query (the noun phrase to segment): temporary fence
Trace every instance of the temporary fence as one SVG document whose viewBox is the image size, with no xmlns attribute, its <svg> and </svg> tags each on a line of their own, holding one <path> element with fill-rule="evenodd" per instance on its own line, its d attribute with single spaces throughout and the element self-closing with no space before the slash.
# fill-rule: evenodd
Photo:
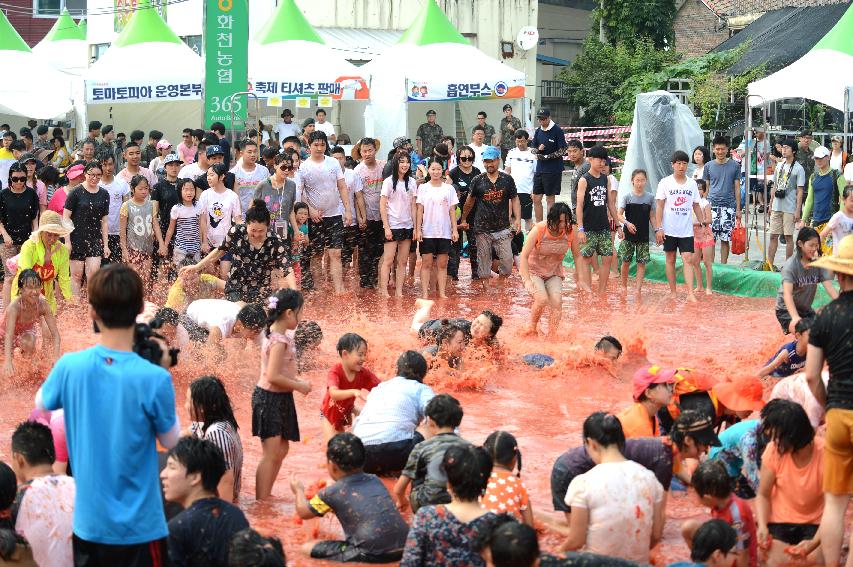
<svg viewBox="0 0 853 567">
<path fill-rule="evenodd" d="M 609 150 L 621 148 L 627 148 L 632 126 L 585 126 L 581 127 L 573 126 L 562 126 L 566 141 L 573 139 L 579 140 L 585 146 L 590 143 L 595 144 L 600 144 Z M 616 163 L 623 163 L 623 160 L 611 156 L 611 160 Z"/>
</svg>

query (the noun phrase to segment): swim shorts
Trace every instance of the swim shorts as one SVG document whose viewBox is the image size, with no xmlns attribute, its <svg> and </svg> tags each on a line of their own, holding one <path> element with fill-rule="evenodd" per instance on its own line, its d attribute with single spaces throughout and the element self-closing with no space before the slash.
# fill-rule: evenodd
<svg viewBox="0 0 853 567">
<path fill-rule="evenodd" d="M 598 231 L 586 231 L 586 243 L 581 244 L 581 255 L 586 258 L 589 258 L 596 254 L 600 256 L 613 256 L 613 246 L 610 230 L 600 230 Z"/>
<path fill-rule="evenodd" d="M 730 242 L 732 233 L 735 223 L 736 209 L 729 207 L 712 207 L 712 222 L 711 227 L 715 240 L 719 240 L 725 242 Z"/>
<path fill-rule="evenodd" d="M 635 256 L 637 264 L 647 264 L 650 260 L 650 248 L 648 242 L 634 242 L 626 240 L 623 240 L 619 246 L 618 255 L 619 258 L 622 262 L 631 263 Z"/>
</svg>

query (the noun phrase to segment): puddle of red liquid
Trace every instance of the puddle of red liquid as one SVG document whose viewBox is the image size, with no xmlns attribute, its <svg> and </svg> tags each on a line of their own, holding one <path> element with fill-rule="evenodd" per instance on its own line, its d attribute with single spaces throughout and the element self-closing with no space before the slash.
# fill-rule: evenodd
<svg viewBox="0 0 853 567">
<path fill-rule="evenodd" d="M 472 442 L 482 443 L 492 430 L 503 429 L 517 436 L 523 456 L 523 477 L 535 511 L 553 515 L 549 485 L 552 463 L 563 451 L 580 444 L 580 428 L 584 418 L 595 410 L 616 411 L 631 403 L 630 375 L 647 361 L 701 369 L 720 380 L 753 373 L 784 342 L 773 314 L 773 300 L 722 296 L 700 297 L 698 305 L 688 304 L 683 295 L 673 301 L 664 285 L 648 283 L 641 302 L 632 291 L 623 299 L 613 279 L 606 299 L 578 295 L 570 277 L 564 285 L 563 320 L 556 340 L 523 335 L 531 301 L 516 277 L 511 279 L 502 293 L 472 293 L 465 273 L 449 299 L 435 304 L 433 317 L 472 317 L 488 307 L 505 317 L 499 336 L 504 355 L 496 359 L 481 352 L 467 352 L 463 378 L 436 371 L 426 379 L 438 391 L 450 392 L 460 400 L 465 411 L 460 433 Z M 409 331 L 416 288 L 407 288 L 404 300 L 379 300 L 373 292 L 358 289 L 338 298 L 324 291 L 309 295 L 302 317 L 320 322 L 325 335 L 315 365 L 303 374 L 314 386 L 307 398 L 295 393 L 303 441 L 292 444 L 269 502 L 255 502 L 254 477 L 260 453 L 260 440 L 251 437 L 251 394 L 259 374 L 258 348 L 232 345 L 225 363 L 184 358 L 173 374 L 181 423 L 188 422 L 182 407 L 188 382 L 209 373 L 223 378 L 234 404 L 245 454 L 240 505 L 256 530 L 281 538 L 291 565 L 318 564 L 297 554 L 301 543 L 317 537 L 341 537 L 340 527 L 333 516 L 297 523 L 288 480 L 294 472 L 307 486 L 327 478 L 319 414 L 328 369 L 338 360 L 333 346 L 341 334 L 353 330 L 369 342 L 368 367 L 383 379 L 393 377 L 396 359 L 403 350 L 422 347 Z M 35 391 L 50 367 L 40 363 L 7 382 L 0 393 L 0 459 L 9 460 L 9 438 L 15 425 L 29 416 Z M 689 557 L 679 531 L 682 520 L 708 516 L 693 497 L 672 492 L 667 509 L 667 521 L 659 558 L 664 564 Z M 64 351 L 86 348 L 97 340 L 82 310 L 62 312 L 60 319 Z M 605 333 L 618 337 L 627 351 L 615 368 L 593 358 L 592 344 Z M 522 355 L 537 352 L 555 357 L 555 365 L 540 371 L 522 364 Z M 545 530 L 541 535 L 542 550 L 554 550 L 562 538 Z"/>
</svg>

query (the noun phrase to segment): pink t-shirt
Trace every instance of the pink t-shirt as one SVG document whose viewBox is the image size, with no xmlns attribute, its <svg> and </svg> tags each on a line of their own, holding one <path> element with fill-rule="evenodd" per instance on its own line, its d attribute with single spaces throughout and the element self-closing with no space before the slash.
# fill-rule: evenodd
<svg viewBox="0 0 853 567">
<path fill-rule="evenodd" d="M 261 375 L 257 387 L 274 392 L 281 392 L 281 389 L 269 382 L 266 377 L 266 369 L 268 365 L 272 346 L 277 343 L 283 344 L 285 347 L 282 352 L 283 362 L 281 369 L 281 374 L 291 378 L 295 378 L 297 374 L 297 362 L 295 344 L 295 335 L 294 331 L 287 331 L 284 333 L 271 333 L 264 339 L 262 348 Z"/>
<path fill-rule="evenodd" d="M 178 143 L 178 153 L 184 165 L 186 165 L 195 162 L 195 155 L 197 151 L 197 146 L 187 146 L 184 142 Z"/>
<path fill-rule="evenodd" d="M 64 187 L 57 188 L 47 206 L 48 209 L 53 211 L 63 216 L 64 210 L 64 206 L 67 196 L 67 187 L 63 186 Z"/>
</svg>

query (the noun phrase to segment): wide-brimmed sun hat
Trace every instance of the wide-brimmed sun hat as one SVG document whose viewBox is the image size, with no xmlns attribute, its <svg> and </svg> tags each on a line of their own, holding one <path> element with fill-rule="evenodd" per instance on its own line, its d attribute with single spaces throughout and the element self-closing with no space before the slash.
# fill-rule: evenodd
<svg viewBox="0 0 853 567">
<path fill-rule="evenodd" d="M 37 241 L 41 232 L 47 232 L 61 236 L 66 236 L 74 230 L 74 225 L 70 219 L 65 219 L 53 210 L 45 210 L 41 215 L 38 228 L 31 233 L 30 239 Z"/>
<path fill-rule="evenodd" d="M 719 402 L 732 411 L 759 411 L 764 407 L 765 403 L 763 400 L 763 388 L 761 380 L 756 377 L 743 377 L 730 382 L 717 383 L 713 389 Z"/>
<path fill-rule="evenodd" d="M 831 256 L 825 255 L 809 265 L 809 267 L 816 267 L 842 273 L 848 275 L 853 275 L 853 234 L 845 236 L 836 246 L 838 247 L 834 251 L 835 254 Z"/>
<path fill-rule="evenodd" d="M 361 146 L 364 138 L 357 140 L 351 151 L 351 157 L 357 161 L 362 161 L 361 150 Z M 371 138 L 374 142 L 375 148 L 377 152 L 380 150 L 381 144 L 380 140 L 375 138 Z"/>
</svg>

